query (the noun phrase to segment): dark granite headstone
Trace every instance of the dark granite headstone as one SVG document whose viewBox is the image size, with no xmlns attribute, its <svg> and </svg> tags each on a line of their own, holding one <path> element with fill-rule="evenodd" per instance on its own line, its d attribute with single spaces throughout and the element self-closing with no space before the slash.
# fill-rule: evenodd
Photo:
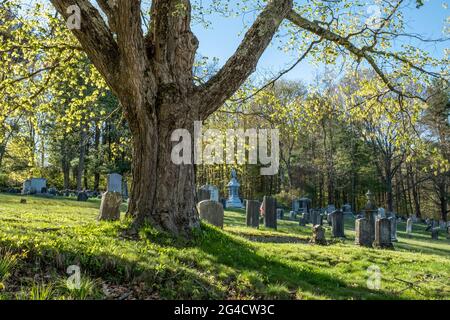
<svg viewBox="0 0 450 320">
<path fill-rule="evenodd" d="M 330 214 L 331 223 L 332 227 L 332 233 L 333 237 L 340 238 L 345 238 L 344 229 L 344 214 L 342 211 L 338 210 Z"/>
<path fill-rule="evenodd" d="M 275 199 L 270 197 L 264 196 L 263 204 L 264 218 L 264 223 L 265 227 L 270 228 L 277 229 L 277 225 L 276 206 L 276 201 Z"/>
<path fill-rule="evenodd" d="M 246 220 L 247 226 L 257 228 L 259 227 L 259 223 L 260 213 L 259 208 L 260 210 L 260 205 L 259 201 L 251 200 L 247 200 L 246 203 Z"/>
</svg>

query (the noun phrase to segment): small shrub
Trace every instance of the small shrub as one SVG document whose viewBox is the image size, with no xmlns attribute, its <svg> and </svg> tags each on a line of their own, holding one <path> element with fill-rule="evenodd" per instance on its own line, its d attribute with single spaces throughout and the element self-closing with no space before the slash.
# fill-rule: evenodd
<svg viewBox="0 0 450 320">
<path fill-rule="evenodd" d="M 29 299 L 32 300 L 49 300 L 53 297 L 54 290 L 53 286 L 50 284 L 38 283 L 34 283 L 29 293 Z"/>
<path fill-rule="evenodd" d="M 62 294 L 67 294 L 69 299 L 78 300 L 84 300 L 93 298 L 97 298 L 101 295 L 98 289 L 98 285 L 97 281 L 93 280 L 86 276 L 81 276 L 79 286 L 73 288 L 67 283 L 67 279 L 62 278 L 59 282 L 59 288 L 64 293 Z"/>
<path fill-rule="evenodd" d="M 0 290 L 3 285 L 2 284 L 3 280 L 4 281 L 10 276 L 12 269 L 16 266 L 17 262 L 17 257 L 14 255 L 8 252 L 4 253 L 4 254 L 0 253 Z"/>
</svg>

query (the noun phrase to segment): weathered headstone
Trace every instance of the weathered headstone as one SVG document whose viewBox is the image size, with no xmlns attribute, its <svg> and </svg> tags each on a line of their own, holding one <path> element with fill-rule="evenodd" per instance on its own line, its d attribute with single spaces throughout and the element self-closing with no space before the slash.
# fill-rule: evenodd
<svg viewBox="0 0 450 320">
<path fill-rule="evenodd" d="M 303 218 L 306 224 L 310 223 L 311 215 L 311 211 L 313 210 L 306 212 L 303 214 Z"/>
<path fill-rule="evenodd" d="M 98 220 L 107 221 L 115 221 L 120 219 L 120 206 L 123 200 L 121 193 L 117 192 L 113 192 L 107 191 L 102 196 L 101 204 L 100 208 L 100 212 Z"/>
<path fill-rule="evenodd" d="M 40 194 L 44 192 L 45 193 L 47 192 L 47 188 L 46 183 L 47 185 L 47 180 L 43 178 L 33 178 L 25 181 L 23 184 L 22 194 Z"/>
<path fill-rule="evenodd" d="M 391 212 L 389 216 L 389 219 L 391 223 L 391 238 L 392 242 L 396 242 L 398 241 L 397 236 L 397 220 L 396 216 L 394 212 Z"/>
<path fill-rule="evenodd" d="M 330 214 L 331 221 L 332 227 L 332 233 L 333 237 L 338 238 L 345 238 L 344 229 L 344 214 L 342 211 L 338 210 Z"/>
<path fill-rule="evenodd" d="M 291 220 L 295 220 L 296 218 L 296 212 L 294 211 L 290 211 L 290 213 L 289 217 Z"/>
<path fill-rule="evenodd" d="M 260 205 L 259 201 L 251 200 L 247 200 L 246 203 L 246 220 L 247 226 L 257 228 L 259 227 L 259 223 L 260 213 L 259 208 L 260 210 Z"/>
<path fill-rule="evenodd" d="M 384 208 L 378 208 L 378 217 L 382 218 L 386 218 L 386 213 Z"/>
<path fill-rule="evenodd" d="M 375 239 L 375 219 L 378 212 L 378 209 L 374 202 L 373 195 L 369 190 L 366 195 L 367 199 L 367 203 L 363 213 L 364 216 L 362 218 L 358 218 L 355 223 L 355 244 L 370 247 L 373 243 Z"/>
<path fill-rule="evenodd" d="M 205 189 L 199 189 L 197 193 L 198 201 L 199 202 L 205 201 L 206 200 L 210 200 L 211 196 L 210 191 Z"/>
<path fill-rule="evenodd" d="M 323 218 L 320 212 L 321 211 L 315 210 L 311 210 L 310 217 L 310 221 L 314 227 L 314 225 L 322 225 L 322 220 Z"/>
<path fill-rule="evenodd" d="M 277 215 L 277 219 L 281 219 L 280 220 L 284 218 L 284 213 L 283 209 L 278 208 L 277 210 L 276 208 Z"/>
<path fill-rule="evenodd" d="M 344 204 L 342 208 L 342 210 L 345 216 L 347 214 L 351 214 L 353 213 L 352 210 L 352 206 L 349 204 Z"/>
<path fill-rule="evenodd" d="M 216 186 L 208 184 L 206 184 L 199 189 L 201 190 L 205 190 L 209 191 L 210 198 L 206 199 L 202 199 L 202 201 L 205 200 L 212 200 L 218 202 L 219 202 L 219 190 Z"/>
<path fill-rule="evenodd" d="M 311 242 L 315 244 L 319 244 L 321 245 L 326 244 L 325 231 L 325 229 L 320 225 L 314 225 L 313 228 L 313 233 L 312 237 Z"/>
<path fill-rule="evenodd" d="M 219 228 L 223 228 L 224 222 L 224 210 L 222 205 L 216 201 L 210 200 L 205 200 L 198 203 L 197 207 L 201 220 L 204 220 L 209 223 Z"/>
<path fill-rule="evenodd" d="M 371 235 L 371 223 L 365 218 L 360 218 L 356 220 L 355 225 L 355 244 L 357 245 L 369 247 L 372 246 L 374 240 L 372 236 Z"/>
<path fill-rule="evenodd" d="M 336 209 L 336 208 L 334 204 L 329 204 L 326 209 L 326 213 L 331 213 L 337 210 Z"/>
<path fill-rule="evenodd" d="M 373 245 L 374 247 L 383 248 L 391 248 L 393 247 L 391 239 L 391 223 L 389 219 L 385 218 L 381 218 L 376 220 L 375 231 L 375 239 Z"/>
<path fill-rule="evenodd" d="M 263 204 L 264 218 L 264 223 L 265 227 L 270 228 L 277 229 L 276 207 L 276 201 L 274 198 L 270 197 L 264 196 Z"/>
<path fill-rule="evenodd" d="M 113 192 L 120 193 L 122 196 L 122 177 L 121 175 L 116 173 L 112 173 L 107 176 L 107 191 L 109 192 Z"/>
<path fill-rule="evenodd" d="M 86 192 L 79 192 L 77 196 L 77 201 L 81 202 L 85 202 L 88 201 L 88 196 Z"/>
<path fill-rule="evenodd" d="M 300 217 L 299 222 L 299 226 L 306 226 L 307 222 L 306 224 L 305 214 L 302 214 Z"/>
<path fill-rule="evenodd" d="M 434 240 L 438 240 L 439 238 L 439 232 L 440 228 L 439 227 L 435 227 L 431 229 L 431 238 Z"/>
<path fill-rule="evenodd" d="M 123 199 L 128 200 L 129 196 L 128 182 L 127 179 L 123 178 L 122 181 L 122 195 Z"/>
<path fill-rule="evenodd" d="M 411 218 L 408 218 L 406 225 L 406 232 L 408 235 L 410 237 L 412 233 L 413 227 L 413 218 L 409 217 Z"/>
</svg>

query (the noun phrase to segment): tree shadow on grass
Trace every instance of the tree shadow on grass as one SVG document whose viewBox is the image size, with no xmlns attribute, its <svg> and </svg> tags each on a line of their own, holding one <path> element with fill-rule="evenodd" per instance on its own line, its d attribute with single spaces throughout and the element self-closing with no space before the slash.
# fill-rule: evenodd
<svg viewBox="0 0 450 320">
<path fill-rule="evenodd" d="M 310 268 L 294 267 L 273 257 L 257 254 L 252 246 L 244 241 L 238 240 L 223 232 L 209 226 L 204 226 L 206 236 L 200 244 L 200 249 L 209 255 L 213 256 L 215 263 L 227 266 L 235 270 L 239 273 L 247 272 L 259 274 L 264 279 L 263 284 L 260 279 L 250 280 L 255 291 L 263 291 L 269 286 L 275 284 L 284 284 L 292 292 L 307 292 L 331 299 L 400 299 L 402 298 L 389 292 L 377 291 L 373 291 L 365 287 L 356 285 L 349 286 L 344 282 L 325 273 L 314 270 Z M 262 284 L 266 288 L 261 288 Z"/>
</svg>

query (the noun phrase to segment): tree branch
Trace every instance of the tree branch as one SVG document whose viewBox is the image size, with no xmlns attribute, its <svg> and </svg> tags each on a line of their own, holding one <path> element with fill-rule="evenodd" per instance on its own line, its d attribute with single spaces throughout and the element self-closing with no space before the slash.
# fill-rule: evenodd
<svg viewBox="0 0 450 320">
<path fill-rule="evenodd" d="M 412 98 L 424 99 L 418 96 L 412 96 L 407 94 L 396 88 L 396 86 L 390 81 L 386 75 L 377 64 L 374 58 L 370 53 L 381 55 L 383 54 L 395 58 L 399 58 L 396 56 L 376 51 L 369 47 L 359 48 L 350 41 L 349 37 L 345 37 L 326 29 L 318 24 L 307 19 L 306 19 L 293 10 L 289 13 L 288 18 L 292 23 L 300 28 L 311 32 L 347 49 L 359 59 L 365 59 L 389 89 L 391 91 L 401 96 Z M 406 63 L 403 59 L 400 61 Z M 413 63 L 407 63 L 411 66 Z"/>
<path fill-rule="evenodd" d="M 293 4 L 293 0 L 274 0 L 268 3 L 246 34 L 242 42 L 236 51 L 217 74 L 212 77 L 206 84 L 200 86 L 196 97 L 201 103 L 199 113 L 200 119 L 205 119 L 225 102 L 229 98 L 234 94 L 245 81 L 254 71 L 260 58 L 268 46 L 283 20 L 285 19 L 292 8 Z"/>
<path fill-rule="evenodd" d="M 72 30 L 90 59 L 105 79 L 108 84 L 113 90 L 117 90 L 118 78 L 119 52 L 117 44 L 114 39 L 113 35 L 98 11 L 88 0 L 50 0 L 59 13 L 67 20 L 72 13 L 67 10 L 71 5 L 76 5 L 80 8 L 81 16 L 81 28 Z"/>
</svg>

